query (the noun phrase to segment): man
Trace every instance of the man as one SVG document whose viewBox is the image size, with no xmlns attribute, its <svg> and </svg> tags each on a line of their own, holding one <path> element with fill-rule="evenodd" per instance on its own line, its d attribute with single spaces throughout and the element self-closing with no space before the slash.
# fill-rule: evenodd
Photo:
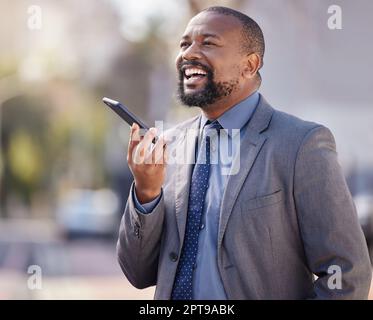
<svg viewBox="0 0 373 320">
<path fill-rule="evenodd" d="M 338 163 L 334 138 L 328 129 L 315 123 L 307 122 L 273 109 L 257 91 L 262 80 L 258 71 L 263 66 L 264 40 L 260 27 L 249 17 L 232 9 L 221 7 L 211 7 L 201 12 L 190 21 L 180 43 L 180 53 L 176 61 L 180 78 L 179 91 L 181 101 L 188 106 L 198 106 L 201 110 L 201 115 L 176 126 L 172 135 L 177 136 L 176 142 L 163 153 L 166 136 L 160 138 L 153 149 L 149 148 L 157 130 L 153 128 L 140 138 L 138 125 L 132 127 L 127 159 L 134 176 L 134 181 L 120 227 L 117 249 L 119 262 L 123 271 L 131 283 L 138 288 L 156 285 L 155 299 L 366 299 L 369 291 L 371 272 L 367 249 L 352 200 Z M 167 159 L 175 151 L 188 157 L 181 162 L 166 165 Z M 230 150 L 227 154 L 221 153 L 223 140 L 227 140 Z M 196 130 L 198 140 L 188 139 L 190 130 Z M 212 164 L 212 157 L 216 153 L 221 161 Z M 214 140 L 219 142 L 217 150 L 213 145 Z"/>
</svg>

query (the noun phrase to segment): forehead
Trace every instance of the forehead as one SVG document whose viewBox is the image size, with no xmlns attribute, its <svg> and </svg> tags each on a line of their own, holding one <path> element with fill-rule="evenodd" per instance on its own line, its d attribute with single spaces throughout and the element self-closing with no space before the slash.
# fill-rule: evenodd
<svg viewBox="0 0 373 320">
<path fill-rule="evenodd" d="M 224 38 L 224 37 L 239 36 L 242 26 L 239 20 L 235 17 L 214 12 L 202 12 L 197 15 L 191 19 L 187 26 L 185 31 L 183 37 L 194 37 L 206 34 L 212 34 Z"/>
</svg>

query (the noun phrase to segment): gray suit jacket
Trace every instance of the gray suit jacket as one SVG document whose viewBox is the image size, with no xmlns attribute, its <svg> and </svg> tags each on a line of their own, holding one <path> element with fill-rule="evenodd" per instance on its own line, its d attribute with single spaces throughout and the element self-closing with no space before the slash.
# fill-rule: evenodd
<svg viewBox="0 0 373 320">
<path fill-rule="evenodd" d="M 240 161 L 239 173 L 229 177 L 222 201 L 218 240 L 218 267 L 228 299 L 367 299 L 371 278 L 371 268 L 365 240 L 358 222 L 354 205 L 338 162 L 334 138 L 328 129 L 320 125 L 302 120 L 274 109 L 262 97 L 241 142 L 241 154 L 235 161 Z M 120 227 L 117 249 L 119 263 L 128 280 L 138 289 L 156 285 L 155 299 L 170 299 L 173 284 L 185 232 L 189 188 L 192 166 L 187 164 L 168 165 L 161 199 L 153 211 L 145 215 L 136 210 L 130 194 Z M 194 145 L 186 143 L 185 130 L 191 128 L 198 129 L 199 117 L 195 117 L 175 127 L 184 132 L 174 145 L 176 149 L 183 148 L 191 158 L 194 153 Z M 332 276 L 337 276 L 337 270 L 341 271 L 342 289 L 333 287 L 337 282 Z"/>
</svg>

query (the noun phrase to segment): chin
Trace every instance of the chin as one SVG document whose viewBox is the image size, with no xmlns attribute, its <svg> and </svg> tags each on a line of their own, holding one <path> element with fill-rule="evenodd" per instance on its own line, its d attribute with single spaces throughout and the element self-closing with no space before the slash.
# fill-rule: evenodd
<svg viewBox="0 0 373 320">
<path fill-rule="evenodd" d="M 178 96 L 180 101 L 185 105 L 191 107 L 196 107 L 205 108 L 211 105 L 219 99 L 221 95 L 219 93 L 218 88 L 212 81 L 208 82 L 200 88 L 186 88 L 184 82 L 179 82 Z"/>
<path fill-rule="evenodd" d="M 196 107 L 205 108 L 215 102 L 215 99 L 212 99 L 207 96 L 209 95 L 205 95 L 201 92 L 194 94 L 185 94 L 179 95 L 179 98 L 182 103 L 187 106 L 192 107 Z"/>
</svg>

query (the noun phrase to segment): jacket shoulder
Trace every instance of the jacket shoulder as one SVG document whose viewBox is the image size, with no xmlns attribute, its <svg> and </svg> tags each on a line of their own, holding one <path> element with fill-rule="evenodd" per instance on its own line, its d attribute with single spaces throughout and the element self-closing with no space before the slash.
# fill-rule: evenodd
<svg viewBox="0 0 373 320">
<path fill-rule="evenodd" d="M 280 147 L 281 152 L 293 153 L 292 152 L 297 153 L 301 147 L 303 145 L 308 141 L 316 141 L 327 140 L 334 144 L 335 144 L 334 136 L 326 126 L 316 122 L 304 120 L 298 117 L 285 112 L 281 111 L 270 106 L 273 110 L 273 111 L 270 123 L 265 133 L 266 135 L 271 137 L 271 140 L 275 145 Z"/>
<path fill-rule="evenodd" d="M 278 137 L 283 137 L 284 140 L 292 142 L 296 144 L 298 143 L 301 144 L 304 139 L 310 134 L 314 131 L 319 131 L 316 129 L 323 129 L 331 134 L 330 130 L 322 124 L 316 122 L 304 120 L 296 116 L 289 114 L 285 112 L 274 109 L 270 125 L 268 129 L 268 133 L 272 133 Z"/>
<path fill-rule="evenodd" d="M 318 127 L 322 127 L 323 125 L 312 121 L 308 121 L 288 113 L 274 109 L 273 115 L 272 117 L 271 126 L 275 126 L 277 130 L 282 128 L 283 131 L 288 131 L 290 134 L 299 133 L 299 134 L 308 132 Z"/>
</svg>

